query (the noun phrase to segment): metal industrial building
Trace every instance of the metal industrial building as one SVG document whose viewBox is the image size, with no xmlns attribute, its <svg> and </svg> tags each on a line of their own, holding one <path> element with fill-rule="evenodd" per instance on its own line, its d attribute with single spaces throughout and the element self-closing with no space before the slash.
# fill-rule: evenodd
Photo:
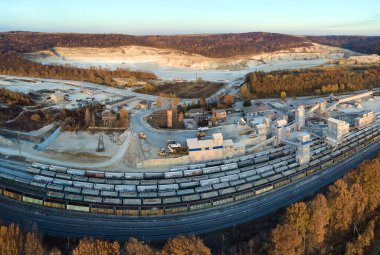
<svg viewBox="0 0 380 255">
<path fill-rule="evenodd" d="M 233 157 L 241 155 L 244 155 L 245 151 L 245 145 L 241 143 L 235 143 L 230 139 L 224 141 L 222 133 L 214 133 L 211 139 L 198 140 L 197 138 L 193 138 L 187 139 L 187 145 L 189 149 L 189 154 L 191 162 L 199 162 L 227 158 Z"/>
</svg>

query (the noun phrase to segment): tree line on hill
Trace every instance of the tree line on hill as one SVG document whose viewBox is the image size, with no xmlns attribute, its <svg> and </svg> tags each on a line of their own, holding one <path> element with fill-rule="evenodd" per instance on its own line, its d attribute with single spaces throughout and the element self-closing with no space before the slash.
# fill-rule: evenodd
<svg viewBox="0 0 380 255">
<path fill-rule="evenodd" d="M 119 78 L 126 78 L 133 77 L 141 79 L 155 79 L 156 77 L 153 73 L 132 71 L 125 69 L 119 68 L 115 70 L 111 70 L 107 68 L 94 67 L 90 68 L 80 68 L 58 65 L 45 65 L 28 60 L 16 53 L 7 53 L 3 54 L 0 54 L 0 74 L 9 75 L 22 76 L 46 78 L 57 79 L 73 80 L 86 81 L 115 87 L 116 83 L 112 78 L 118 77 Z"/>
<path fill-rule="evenodd" d="M 376 54 L 380 55 L 380 36 L 307 36 L 306 38 L 314 42 L 327 45 L 349 49 L 358 52 L 368 54 Z"/>
<path fill-rule="evenodd" d="M 247 75 L 246 78 L 247 85 L 243 86 L 240 91 L 243 98 L 262 97 L 278 97 L 283 92 L 290 96 L 318 95 L 332 93 L 354 91 L 364 89 L 370 89 L 380 85 L 380 66 L 373 66 L 371 67 L 343 68 L 339 67 L 327 68 L 316 68 L 299 70 L 277 71 L 268 73 L 262 72 L 254 72 Z"/>
<path fill-rule="evenodd" d="M 304 37 L 273 33 L 258 32 L 242 33 L 216 34 L 192 35 L 158 35 L 136 36 L 120 34 L 92 34 L 58 33 L 18 32 L 4 32 L 0 34 L 0 53 L 4 53 L 12 51 L 23 53 L 45 50 L 55 47 L 112 47 L 134 45 L 162 48 L 168 48 L 185 51 L 198 54 L 209 57 L 229 57 L 239 55 L 278 51 L 296 47 L 308 46 L 313 42 L 344 48 L 367 54 L 380 54 L 380 36 L 306 36 Z"/>
<path fill-rule="evenodd" d="M 112 71 L 105 68 L 79 68 L 64 66 L 43 65 L 25 59 L 22 55 L 24 53 L 50 49 L 54 47 L 112 47 L 134 45 L 175 49 L 210 57 L 229 57 L 239 55 L 279 51 L 299 47 L 310 46 L 312 42 L 316 42 L 329 45 L 342 47 L 365 53 L 380 53 L 380 37 L 337 36 L 303 37 L 272 33 L 256 32 L 249 33 L 231 34 L 187 35 L 141 36 L 136 36 L 117 34 L 91 34 L 57 33 L 17 32 L 2 32 L 0 36 L 0 74 L 74 80 L 87 81 L 115 87 L 116 83 L 112 78 L 128 78 L 153 79 L 157 77 L 152 73 L 119 69 Z"/>
<path fill-rule="evenodd" d="M 31 94 L 27 95 L 22 93 L 12 91 L 4 88 L 0 88 L 0 104 L 7 104 L 9 107 L 0 107 L 0 127 L 19 130 L 27 132 L 41 128 L 46 125 L 56 122 L 62 122 L 62 130 L 67 131 L 76 131 L 85 130 L 90 127 L 100 127 L 105 126 L 100 115 L 104 107 L 102 104 L 91 104 L 73 109 L 42 108 L 39 104 L 36 109 L 30 110 L 25 110 L 20 106 L 27 106 L 34 105 L 35 103 L 32 98 Z M 123 108 L 117 113 L 115 113 L 117 119 L 109 121 L 110 127 L 128 128 L 130 124 L 130 116 L 128 110 Z M 175 98 L 176 105 L 179 105 L 179 99 Z"/>
<path fill-rule="evenodd" d="M 306 43 L 304 38 L 289 35 L 272 33 L 256 32 L 249 33 L 194 35 L 167 35 L 135 36 L 119 34 L 87 34 L 65 33 L 48 33 L 26 32 L 5 32 L 0 34 L 0 52 L 4 53 L 12 51 L 23 53 L 32 52 L 50 49 L 54 47 L 112 47 L 134 45 L 162 48 L 167 49 L 167 48 L 179 50 L 202 55 L 209 57 L 226 57 L 264 52 L 270 52 L 297 47 L 307 46 L 311 43 Z"/>
<path fill-rule="evenodd" d="M 1 88 L 0 89 L 0 102 L 1 104 L 14 105 L 26 106 L 33 105 L 34 103 L 33 99 L 28 95 L 21 93 L 12 91 L 7 89 Z"/>
<path fill-rule="evenodd" d="M 90 127 L 103 126 L 103 124 L 99 112 L 102 110 L 103 106 L 99 105 L 89 105 L 89 106 L 72 109 L 40 109 L 29 111 L 24 111 L 20 113 L 22 110 L 18 108 L 14 108 L 18 114 L 16 118 L 12 122 L 7 120 L 12 120 L 15 116 L 15 112 L 11 109 L 6 111 L 1 111 L 0 113 L 8 116 L 3 116 L 0 119 L 4 120 L 5 122 L 0 123 L 0 127 L 19 131 L 28 132 L 39 129 L 52 123 L 60 122 L 62 131 L 70 131 L 74 132 L 86 130 Z M 112 126 L 118 127 L 129 128 L 129 114 L 127 110 L 123 109 L 116 115 L 116 119 Z"/>
</svg>

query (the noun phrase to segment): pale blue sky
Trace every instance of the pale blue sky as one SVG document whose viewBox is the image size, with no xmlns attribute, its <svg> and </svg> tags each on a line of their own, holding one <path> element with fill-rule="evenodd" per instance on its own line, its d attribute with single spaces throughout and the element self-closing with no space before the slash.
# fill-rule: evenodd
<svg viewBox="0 0 380 255">
<path fill-rule="evenodd" d="M 380 35 L 380 0 L 246 0 L 106 0 L 0 0 L 0 31 L 12 31 L 17 30 L 51 32 L 111 33 L 139 34 L 172 34 L 195 33 L 216 33 L 262 31 L 295 34 L 310 34 L 314 35 L 327 34 L 376 35 Z"/>
</svg>

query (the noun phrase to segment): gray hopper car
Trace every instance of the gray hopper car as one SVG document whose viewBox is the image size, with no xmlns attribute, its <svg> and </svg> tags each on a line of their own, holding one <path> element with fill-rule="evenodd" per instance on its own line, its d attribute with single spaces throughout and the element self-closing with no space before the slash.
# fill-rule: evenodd
<svg viewBox="0 0 380 255">
<path fill-rule="evenodd" d="M 135 192 L 136 190 L 136 186 L 134 185 L 115 185 L 115 191 L 119 191 L 124 192 L 124 191 Z"/>
<path fill-rule="evenodd" d="M 223 165 L 220 166 L 221 170 L 222 171 L 226 171 L 236 169 L 238 168 L 238 164 L 236 163 L 232 163 Z"/>
<path fill-rule="evenodd" d="M 124 173 L 118 173 L 106 172 L 105 174 L 105 178 L 116 179 L 123 179 L 124 177 Z"/>
<path fill-rule="evenodd" d="M 86 172 L 85 170 L 73 169 L 70 168 L 66 170 L 67 174 L 82 176 L 84 176 Z"/>
<path fill-rule="evenodd" d="M 212 167 L 208 167 L 201 169 L 203 170 L 203 174 L 208 174 L 215 173 L 220 171 L 220 166 L 214 166 Z"/>
</svg>

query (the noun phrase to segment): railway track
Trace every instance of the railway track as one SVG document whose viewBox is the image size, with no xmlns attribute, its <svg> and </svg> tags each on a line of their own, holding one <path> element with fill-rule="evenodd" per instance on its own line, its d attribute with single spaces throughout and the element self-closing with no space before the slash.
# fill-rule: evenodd
<svg viewBox="0 0 380 255">
<path fill-rule="evenodd" d="M 342 176 L 345 172 L 358 164 L 364 159 L 375 156 L 380 148 L 380 142 L 371 144 L 359 154 L 354 155 L 310 176 L 310 178 L 302 179 L 290 184 L 263 194 L 247 201 L 200 211 L 189 213 L 149 217 L 145 216 L 133 217 L 118 216 L 114 215 L 94 214 L 89 218 L 87 213 L 58 210 L 24 203 L 7 198 L 0 197 L 1 206 L 0 213 L 5 220 L 24 223 L 27 217 L 29 223 L 37 223 L 39 230 L 43 233 L 60 236 L 81 237 L 90 235 L 96 237 L 125 240 L 132 235 L 141 239 L 162 239 L 181 234 L 200 234 L 242 223 L 255 219 L 301 199 Z"/>
<path fill-rule="evenodd" d="M 10 181 L 18 182 L 26 186 L 22 191 L 13 189 L 9 186 L 4 186 L 0 194 L 27 202 L 62 209 L 96 213 L 132 215 L 148 215 L 171 214 L 198 210 L 244 200 L 283 186 L 310 175 L 335 163 L 361 149 L 365 145 L 379 138 L 379 133 L 376 126 L 361 131 L 346 139 L 340 148 L 334 151 L 330 148 L 321 144 L 314 145 L 312 160 L 309 164 L 299 166 L 292 155 L 285 155 L 293 151 L 285 147 L 274 150 L 267 155 L 257 154 L 229 160 L 193 165 L 172 169 L 168 172 L 160 173 L 115 173 L 77 169 L 33 163 L 31 167 L 26 168 L 25 176 L 33 176 L 31 180 L 8 173 L 0 173 L 0 178 Z M 33 186 L 41 189 L 41 195 L 28 194 L 28 186 Z"/>
<path fill-rule="evenodd" d="M 36 163 L 32 165 L 10 161 L 0 161 L 0 177 L 2 181 L 0 188 L 0 200 L 5 209 L 1 211 L 4 218 L 18 222 L 23 214 L 28 214 L 27 218 L 41 226 L 46 233 L 60 235 L 60 231 L 51 229 L 54 222 L 62 222 L 62 228 L 72 227 L 61 232 L 74 237 L 92 235 L 107 237 L 96 230 L 75 227 L 75 223 L 83 226 L 83 222 L 95 222 L 89 225 L 92 229 L 97 221 L 110 237 L 107 222 L 123 222 L 123 226 L 129 229 L 124 231 L 115 226 L 123 236 L 149 237 L 151 239 L 163 238 L 181 233 L 203 233 L 246 221 L 262 216 L 264 212 L 268 213 L 273 208 L 279 208 L 311 192 L 336 179 L 337 175 L 329 176 L 331 169 L 340 174 L 356 165 L 348 162 L 358 162 L 360 155 L 372 155 L 378 151 L 380 135 L 377 124 L 349 135 L 343 139 L 341 146 L 334 149 L 315 140 L 312 147 L 312 158 L 309 164 L 300 166 L 293 161 L 294 154 L 287 146 L 270 151 L 228 160 L 178 167 L 164 173 L 114 173 L 67 168 L 62 166 L 52 166 Z M 13 206 L 18 214 L 5 215 Z M 185 227 L 182 222 L 192 223 L 192 227 Z M 158 227 L 163 230 L 156 233 L 152 230 Z M 21 171 L 25 177 L 17 176 Z M 224 217 L 230 219 L 223 222 Z M 148 228 L 149 224 L 155 227 Z M 15 172 L 13 176 L 9 171 Z M 134 235 L 132 229 L 137 231 Z"/>
</svg>

